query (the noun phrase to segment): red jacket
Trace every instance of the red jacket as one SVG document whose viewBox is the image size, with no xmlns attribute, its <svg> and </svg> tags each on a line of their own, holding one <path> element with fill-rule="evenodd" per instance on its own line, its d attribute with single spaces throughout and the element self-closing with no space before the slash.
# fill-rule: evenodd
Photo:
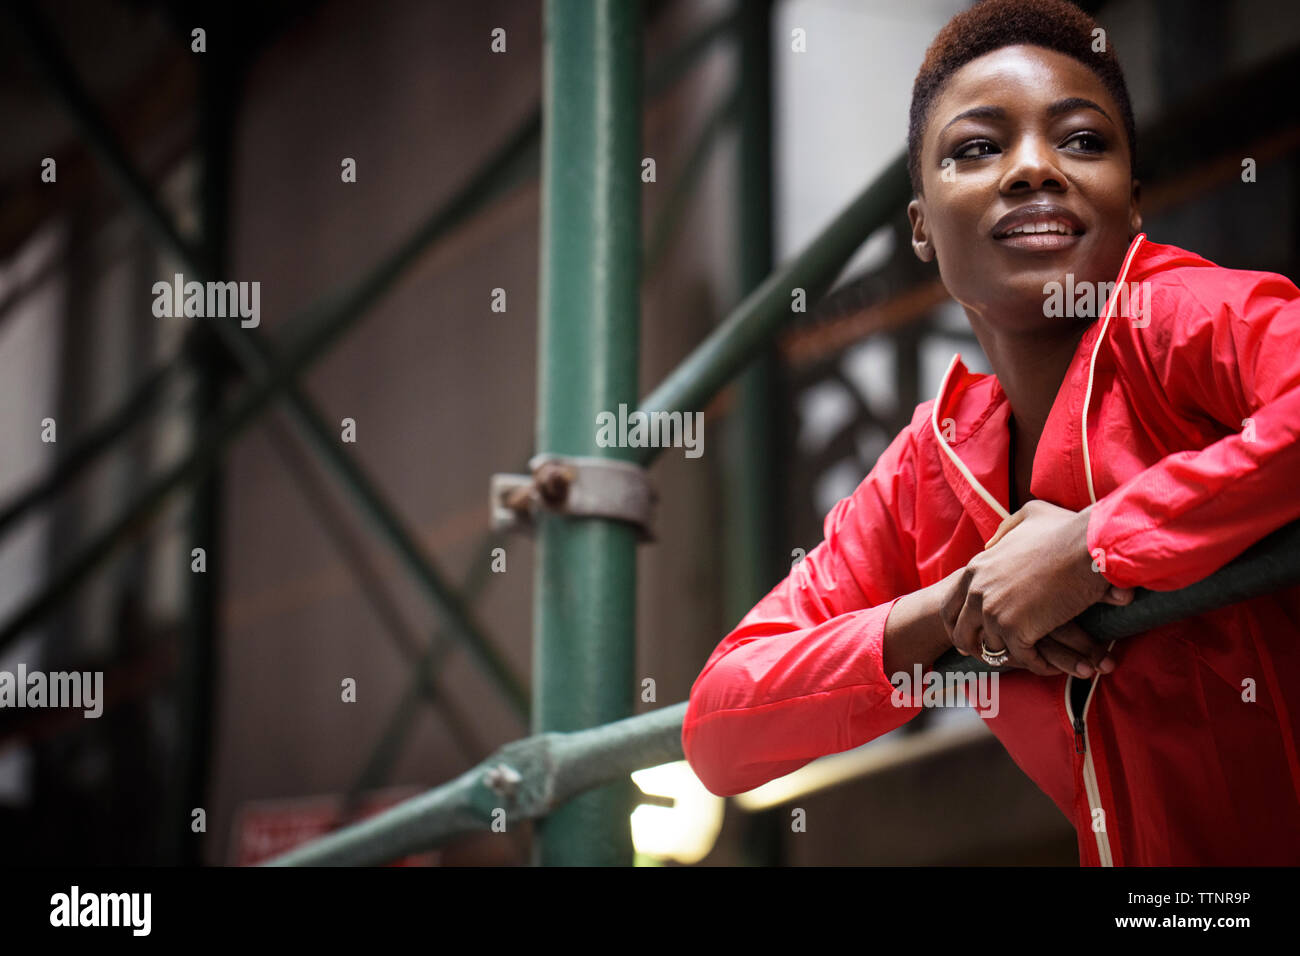
<svg viewBox="0 0 1300 956">
<path fill-rule="evenodd" d="M 1117 296 L 1081 339 L 1034 455 L 1033 496 L 1075 511 L 1094 503 L 1087 542 L 1112 584 L 1166 590 L 1189 585 L 1212 573 L 1265 534 L 1300 517 L 1300 290 L 1277 274 L 1224 269 L 1183 249 L 1149 242 L 1140 234 L 1129 249 L 1118 282 L 1149 283 L 1151 315 L 1135 317 L 1117 312 Z M 882 662 L 882 632 L 895 599 L 943 578 L 979 553 L 1008 511 L 1009 402 L 994 376 L 971 374 L 956 355 L 935 401 L 924 403 L 851 496 L 838 502 L 824 521 L 825 540 L 740 621 L 713 653 L 693 686 L 681 736 L 687 759 L 705 785 L 719 796 L 744 792 L 824 755 L 852 749 L 907 722 L 920 707 L 894 707 Z M 1041 678 L 1021 670 L 1002 673 L 998 713 L 985 721 L 1017 763 L 1076 825 L 1083 865 L 1300 864 L 1300 588 L 1293 588 L 1117 642 L 1115 673 L 1092 679 L 1079 747 L 1068 698 L 1070 677 Z"/>
</svg>

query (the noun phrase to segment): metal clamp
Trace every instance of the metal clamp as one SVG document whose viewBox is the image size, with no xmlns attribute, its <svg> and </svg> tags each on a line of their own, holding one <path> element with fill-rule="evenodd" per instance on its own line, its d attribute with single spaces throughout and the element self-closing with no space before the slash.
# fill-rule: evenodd
<svg viewBox="0 0 1300 956">
<path fill-rule="evenodd" d="M 594 457 L 571 457 L 552 454 L 539 454 L 530 460 L 531 475 L 496 474 L 492 476 L 490 493 L 493 530 L 533 528 L 537 511 L 544 510 L 573 517 L 593 517 L 619 520 L 635 525 L 642 541 L 653 541 L 652 522 L 657 497 L 645 469 L 633 463 Z"/>
</svg>

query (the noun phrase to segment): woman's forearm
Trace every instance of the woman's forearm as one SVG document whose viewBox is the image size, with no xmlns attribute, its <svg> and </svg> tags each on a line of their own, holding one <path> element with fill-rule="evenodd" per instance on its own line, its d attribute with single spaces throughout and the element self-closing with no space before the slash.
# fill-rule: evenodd
<svg viewBox="0 0 1300 956">
<path fill-rule="evenodd" d="M 917 662 L 925 669 L 929 668 L 939 656 L 953 647 L 941 616 L 942 603 L 949 584 L 948 578 L 899 598 L 894 604 L 885 626 L 883 641 L 883 666 L 887 678 L 900 671 L 910 673 Z"/>
</svg>

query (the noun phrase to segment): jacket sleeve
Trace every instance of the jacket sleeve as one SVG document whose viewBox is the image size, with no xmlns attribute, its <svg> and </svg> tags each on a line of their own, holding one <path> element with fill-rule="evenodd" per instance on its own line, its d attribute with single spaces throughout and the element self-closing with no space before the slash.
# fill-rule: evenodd
<svg viewBox="0 0 1300 956">
<path fill-rule="evenodd" d="M 1175 411 L 1190 418 L 1212 418 L 1231 433 L 1201 450 L 1175 452 L 1127 481 L 1093 505 L 1088 528 L 1088 550 L 1104 549 L 1106 578 L 1117 586 L 1169 590 L 1188 586 L 1208 576 L 1264 536 L 1300 516 L 1300 496 L 1294 492 L 1300 462 L 1300 290 L 1279 274 L 1205 268 L 1181 271 L 1157 299 L 1153 290 L 1153 314 L 1171 317 L 1149 342 L 1141 339 L 1151 328 L 1135 331 Z"/>
<path fill-rule="evenodd" d="M 895 599 L 919 588 L 911 530 L 915 515 L 915 446 L 912 426 L 900 433 L 852 495 L 838 502 L 824 521 L 824 541 L 794 566 L 786 578 L 758 603 L 716 647 L 692 688 L 681 735 L 685 756 L 708 790 L 723 797 L 740 793 L 795 770 L 817 757 L 853 748 L 905 723 L 921 708 L 891 704 L 893 689 L 882 668 L 883 631 Z"/>
</svg>

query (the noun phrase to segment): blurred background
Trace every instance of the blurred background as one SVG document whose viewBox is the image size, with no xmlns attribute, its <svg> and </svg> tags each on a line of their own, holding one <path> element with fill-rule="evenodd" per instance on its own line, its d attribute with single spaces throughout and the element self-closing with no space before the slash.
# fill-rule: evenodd
<svg viewBox="0 0 1300 956">
<path fill-rule="evenodd" d="M 156 0 L 51 0 L 6 4 L 0 26 L 0 667 L 104 672 L 104 712 L 0 709 L 0 861 L 9 864 L 231 864 L 252 862 L 460 774 L 530 729 L 527 708 L 480 664 L 490 658 L 527 693 L 533 661 L 535 547 L 526 534 L 491 530 L 489 476 L 526 470 L 537 417 L 543 5 L 519 0 L 224 3 Z M 642 194 L 639 395 L 654 387 L 775 267 L 796 257 L 903 149 L 912 79 L 935 32 L 966 4 L 955 0 L 650 0 L 641 6 L 641 154 L 656 161 Z M 750 606 L 821 540 L 825 512 L 851 492 L 959 350 L 973 371 L 989 370 L 961 313 L 911 252 L 901 192 L 826 295 L 788 318 L 774 347 L 706 406 L 705 455 L 664 454 L 650 471 L 660 499 L 653 542 L 637 551 L 635 685 L 626 696 L 636 713 L 684 700 L 707 655 Z M 929 711 L 897 732 L 765 792 L 719 801 L 672 768 L 638 780 L 637 862 L 731 864 L 1076 864 L 1075 832 L 967 710 Z M 1300 275 L 1299 12 L 1289 0 L 1113 0 L 1088 4 L 1120 53 L 1137 116 L 1146 233 L 1229 266 Z M 152 286 L 177 274 L 260 282 L 260 325 L 221 333 L 212 319 L 156 316 Z M 527 865 L 533 828 L 466 837 L 408 863 Z M 446 639 L 448 610 L 489 649 L 477 655 Z M 791 831 L 794 806 L 807 810 L 807 830 Z M 1255 182 L 1242 182 L 1242 158 L 1257 160 Z"/>
</svg>

